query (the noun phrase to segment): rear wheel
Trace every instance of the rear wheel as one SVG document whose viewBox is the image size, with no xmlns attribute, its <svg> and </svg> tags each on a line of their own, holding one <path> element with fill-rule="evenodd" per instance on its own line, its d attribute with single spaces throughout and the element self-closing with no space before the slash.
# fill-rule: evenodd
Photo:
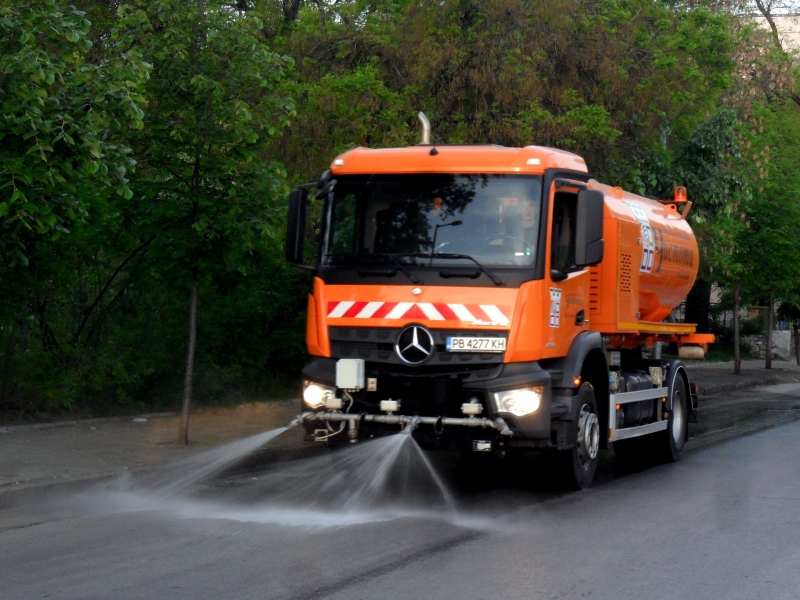
<svg viewBox="0 0 800 600">
<path fill-rule="evenodd" d="M 573 489 L 584 489 L 590 486 L 597 468 L 600 440 L 600 424 L 598 414 L 596 398 L 592 386 L 588 383 L 583 383 L 579 391 L 577 398 L 579 406 L 578 417 L 575 429 L 575 438 L 571 449 L 559 453 L 559 459 L 562 474 L 564 475 L 567 486 Z"/>
<path fill-rule="evenodd" d="M 681 370 L 676 376 L 673 386 L 671 399 L 672 403 L 672 409 L 669 413 L 667 430 L 659 433 L 658 442 L 663 460 L 669 462 L 677 462 L 681 457 L 687 436 L 688 420 L 688 410 L 686 378 Z"/>
</svg>

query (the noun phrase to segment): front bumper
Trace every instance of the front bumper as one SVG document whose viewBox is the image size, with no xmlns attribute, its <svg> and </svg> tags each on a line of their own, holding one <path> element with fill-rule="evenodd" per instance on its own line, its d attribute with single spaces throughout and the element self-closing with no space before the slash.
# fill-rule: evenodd
<svg viewBox="0 0 800 600">
<path fill-rule="evenodd" d="M 552 387 L 549 374 L 535 362 L 501 364 L 493 367 L 477 369 L 403 368 L 368 361 L 365 368 L 366 377 L 378 380 L 374 391 L 361 390 L 352 393 L 353 405 L 348 412 L 308 411 L 298 417 L 308 431 L 314 428 L 314 422 L 347 422 L 351 429 L 366 423 L 381 425 L 431 425 L 438 436 L 442 436 L 447 428 L 488 428 L 496 436 L 526 439 L 551 440 Z M 494 392 L 519 388 L 527 386 L 542 386 L 544 391 L 540 405 L 534 412 L 521 416 L 497 411 L 491 398 Z M 304 379 L 335 387 L 336 359 L 317 358 L 303 370 Z M 482 417 L 465 417 L 461 412 L 461 404 L 478 401 L 483 406 Z M 400 411 L 391 414 L 381 413 L 379 409 L 380 401 L 389 399 L 400 400 Z"/>
<path fill-rule="evenodd" d="M 297 416 L 289 426 L 317 422 L 346 422 L 348 426 L 348 436 L 353 440 L 358 439 L 357 429 L 361 423 L 378 423 L 396 425 L 400 425 L 404 428 L 408 427 L 413 430 L 420 425 L 431 425 L 440 430 L 447 426 L 476 427 L 493 429 L 502 436 L 514 436 L 503 419 L 499 418 L 492 420 L 486 418 L 468 417 L 464 418 L 411 416 L 391 414 L 355 414 L 327 411 L 307 411 Z"/>
</svg>

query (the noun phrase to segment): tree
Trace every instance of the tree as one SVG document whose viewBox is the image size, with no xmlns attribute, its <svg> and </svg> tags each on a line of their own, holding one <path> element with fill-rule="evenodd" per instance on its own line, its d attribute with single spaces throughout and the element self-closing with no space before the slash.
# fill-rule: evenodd
<svg viewBox="0 0 800 600">
<path fill-rule="evenodd" d="M 83 13 L 56 0 L 33 0 L 29 2 L 11 1 L 0 6 L 0 170 L 0 261 L 28 265 L 28 245 L 39 236 L 58 236 L 69 232 L 73 222 L 85 219 L 92 199 L 105 190 L 112 190 L 129 199 L 128 174 L 135 164 L 124 141 L 125 129 L 142 127 L 142 116 L 140 86 L 146 78 L 148 68 L 134 48 L 100 64 L 87 61 L 86 54 L 92 45 L 87 36 L 90 25 Z"/>
<path fill-rule="evenodd" d="M 739 112 L 731 108 L 724 108 L 701 124 L 681 147 L 674 160 L 660 175 L 662 186 L 658 194 L 662 197 L 667 197 L 676 184 L 686 186 L 694 204 L 689 219 L 697 239 L 702 259 L 697 280 L 686 301 L 686 320 L 697 324 L 699 332 L 708 332 L 711 284 L 716 281 L 727 282 L 738 273 L 734 252 L 737 232 L 743 224 L 740 216 L 741 208 L 752 196 L 753 167 L 745 153 L 742 138 L 743 133 Z"/>
<path fill-rule="evenodd" d="M 421 109 L 432 119 L 434 142 L 493 143 L 520 146 L 535 144 L 555 146 L 583 154 L 593 172 L 641 193 L 648 166 L 632 160 L 641 147 L 677 146 L 697 127 L 731 83 L 733 42 L 727 14 L 704 9 L 686 10 L 647 0 L 550 3 L 523 3 L 506 0 L 455 1 L 425 3 L 397 0 L 390 2 L 343 1 L 334 3 L 309 3 L 289 29 L 272 1 L 255 2 L 255 11 L 269 16 L 264 34 L 297 60 L 297 77 L 284 85 L 302 103 L 304 118 L 296 120 L 275 148 L 299 180 L 316 177 L 335 153 L 354 145 L 378 146 L 411 144 L 419 140 L 415 113 Z"/>
<path fill-rule="evenodd" d="M 755 154 L 754 159 L 759 175 L 758 184 L 751 200 L 745 208 L 746 227 L 741 230 L 736 243 L 736 259 L 742 266 L 743 293 L 753 299 L 768 297 L 767 350 L 765 368 L 771 368 L 771 338 L 776 300 L 795 301 L 800 284 L 800 273 L 797 268 L 800 258 L 800 237 L 796 234 L 800 227 L 800 168 L 800 121 L 797 107 L 789 102 L 781 104 L 774 103 L 757 111 L 762 127 L 751 138 L 755 150 L 767 149 L 767 160 L 763 162 L 763 154 Z"/>
<path fill-rule="evenodd" d="M 175 269 L 174 278 L 187 284 L 189 291 L 189 336 L 179 439 L 188 444 L 188 424 L 197 334 L 198 287 L 201 277 L 209 276 L 215 264 L 246 273 L 246 257 L 273 232 L 272 223 L 280 214 L 285 172 L 279 162 L 259 159 L 267 144 L 277 136 L 293 114 L 293 103 L 274 89 L 291 68 L 292 60 L 268 50 L 259 35 L 261 23 L 255 16 L 240 13 L 221 1 L 138 0 L 131 6 L 121 7 L 122 25 L 117 35 L 119 49 L 124 52 L 136 47 L 154 67 L 145 91 L 150 100 L 144 126 L 132 142 L 141 165 L 132 186 L 143 209 L 131 217 L 138 227 L 151 233 Z"/>
</svg>

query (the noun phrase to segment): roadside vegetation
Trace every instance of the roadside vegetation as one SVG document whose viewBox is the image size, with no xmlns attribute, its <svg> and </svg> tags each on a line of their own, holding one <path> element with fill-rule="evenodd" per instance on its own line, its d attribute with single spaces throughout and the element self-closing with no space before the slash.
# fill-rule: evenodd
<svg viewBox="0 0 800 600">
<path fill-rule="evenodd" d="M 773 28 L 757 26 L 747 14 L 778 14 L 788 7 L 719 1 L 619 0 L 514 1 L 510 0 L 335 0 L 129 0 L 0 0 L 0 420 L 67 412 L 98 414 L 251 398 L 277 397 L 293 387 L 304 359 L 305 311 L 311 276 L 283 262 L 282 241 L 287 195 L 294 184 L 315 180 L 337 153 L 355 146 L 409 145 L 419 141 L 416 113 L 422 109 L 432 120 L 434 141 L 554 146 L 582 154 L 597 179 L 655 198 L 670 198 L 675 185 L 685 185 L 694 204 L 689 218 L 701 244 L 702 272 L 687 305 L 687 319 L 708 328 L 710 286 L 722 285 L 736 307 L 766 302 L 796 321 L 800 286 L 800 98 L 794 54 Z"/>
</svg>

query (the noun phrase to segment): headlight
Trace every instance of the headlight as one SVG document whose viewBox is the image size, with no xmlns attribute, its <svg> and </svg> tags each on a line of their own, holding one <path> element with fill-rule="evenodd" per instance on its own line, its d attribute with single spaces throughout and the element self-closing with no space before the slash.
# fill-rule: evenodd
<svg viewBox="0 0 800 600">
<path fill-rule="evenodd" d="M 335 396 L 335 388 L 310 381 L 304 381 L 303 402 L 310 408 L 315 410 L 325 406 L 327 398 Z"/>
<path fill-rule="evenodd" d="M 544 392 L 544 386 L 534 386 L 534 387 L 496 392 L 492 394 L 497 412 L 505 412 L 520 417 L 533 413 L 539 408 Z"/>
</svg>

